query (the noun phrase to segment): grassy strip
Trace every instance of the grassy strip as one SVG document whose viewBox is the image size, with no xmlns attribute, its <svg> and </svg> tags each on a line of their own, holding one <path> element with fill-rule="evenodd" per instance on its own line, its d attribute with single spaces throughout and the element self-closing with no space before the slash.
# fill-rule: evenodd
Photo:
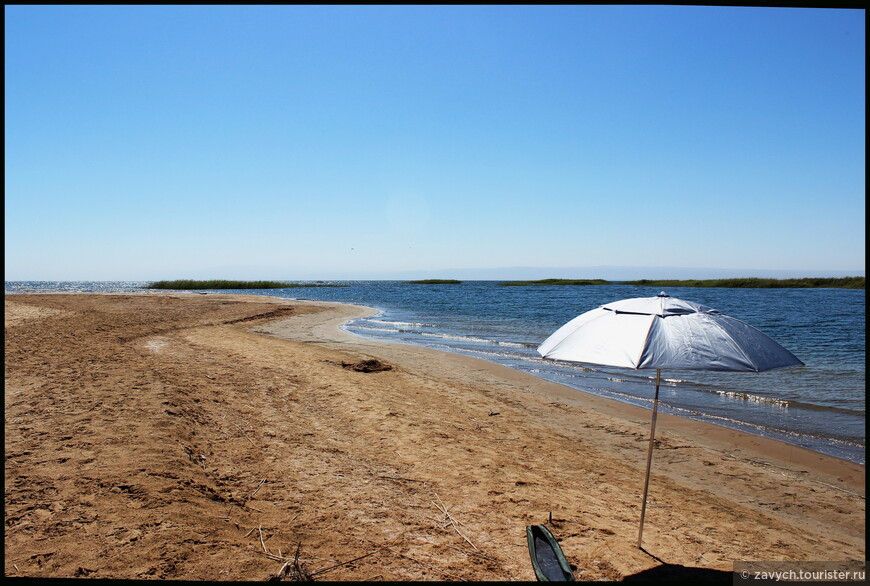
<svg viewBox="0 0 870 586">
<path fill-rule="evenodd" d="M 323 283 L 309 284 L 289 283 L 274 281 L 243 281 L 221 280 L 174 280 L 172 281 L 161 281 L 153 282 L 144 288 L 151 289 L 188 290 L 219 289 L 275 289 L 309 287 L 339 287 L 344 286 Z"/>
<path fill-rule="evenodd" d="M 543 280 L 527 281 L 508 281 L 500 283 L 501 286 L 531 286 L 554 285 L 576 285 L 580 286 L 595 285 L 603 285 L 612 284 L 611 282 L 600 279 L 585 280 L 571 279 L 541 279 Z"/>
<path fill-rule="evenodd" d="M 865 277 L 855 277 L 833 278 L 810 278 L 788 279 L 750 278 L 717 279 L 705 280 L 647 280 L 625 281 L 623 284 L 662 287 L 712 287 L 735 288 L 830 288 L 865 289 Z"/>
<path fill-rule="evenodd" d="M 447 279 L 425 279 L 421 280 L 416 280 L 408 281 L 409 284 L 460 284 L 463 282 L 459 280 Z"/>
</svg>

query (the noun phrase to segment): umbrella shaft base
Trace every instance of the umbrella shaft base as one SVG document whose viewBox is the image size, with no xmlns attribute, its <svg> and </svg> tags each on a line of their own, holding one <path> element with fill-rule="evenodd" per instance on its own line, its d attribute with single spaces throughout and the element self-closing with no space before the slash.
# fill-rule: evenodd
<svg viewBox="0 0 870 586">
<path fill-rule="evenodd" d="M 653 452 L 658 403 L 660 380 L 660 369 L 656 369 L 656 381 L 654 403 L 651 421 L 650 436 L 648 449 L 646 471 L 640 522 L 637 545 L 639 549 L 642 547 L 642 537 L 647 501 L 652 458 Z"/>
</svg>

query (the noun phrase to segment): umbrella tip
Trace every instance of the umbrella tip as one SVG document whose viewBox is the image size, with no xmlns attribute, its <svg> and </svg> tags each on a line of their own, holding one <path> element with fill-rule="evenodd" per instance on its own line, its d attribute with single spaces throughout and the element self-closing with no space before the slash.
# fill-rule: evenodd
<svg viewBox="0 0 870 586">
<path fill-rule="evenodd" d="M 666 292 L 662 291 L 656 296 L 659 297 L 669 297 L 669 296 Z"/>
</svg>

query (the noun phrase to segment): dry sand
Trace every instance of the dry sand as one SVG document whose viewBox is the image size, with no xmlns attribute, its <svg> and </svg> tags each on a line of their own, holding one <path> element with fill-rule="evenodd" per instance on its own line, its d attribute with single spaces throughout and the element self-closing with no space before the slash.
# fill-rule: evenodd
<svg viewBox="0 0 870 586">
<path fill-rule="evenodd" d="M 535 580 L 526 548 L 525 526 L 548 522 L 580 580 L 693 576 L 730 582 L 733 561 L 863 561 L 865 554 L 864 467 L 763 438 L 664 415 L 659 419 L 643 551 L 636 543 L 650 412 L 584 394 L 478 359 L 404 345 L 362 340 L 336 328 L 341 322 L 373 310 L 354 306 L 228 295 L 143 294 L 139 295 L 11 295 L 5 305 L 5 575 L 15 576 L 245 580 L 310 577 L 317 580 Z M 389 371 L 360 367 L 365 365 L 390 365 Z"/>
</svg>

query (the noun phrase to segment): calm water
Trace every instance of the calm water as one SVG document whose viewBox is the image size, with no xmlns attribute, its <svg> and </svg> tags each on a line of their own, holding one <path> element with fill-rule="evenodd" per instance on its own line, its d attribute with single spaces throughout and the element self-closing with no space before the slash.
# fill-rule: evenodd
<svg viewBox="0 0 870 586">
<path fill-rule="evenodd" d="M 664 382 L 660 391 L 660 408 L 665 412 L 728 426 L 784 441 L 855 462 L 865 464 L 865 291 L 828 289 L 777 289 L 669 288 L 667 294 L 713 307 L 761 330 L 794 353 L 808 366 L 758 373 L 719 373 L 692 371 L 662 371 Z M 361 336 L 403 342 L 476 356 L 590 393 L 650 408 L 654 391 L 654 371 L 639 371 L 542 360 L 534 349 L 564 322 L 602 304 L 625 298 L 655 296 L 659 288 L 618 285 L 591 286 L 505 287 L 491 281 L 465 282 L 459 285 L 413 285 L 398 281 L 348 281 L 336 288 L 297 288 L 238 292 L 290 298 L 357 303 L 379 309 L 378 315 L 348 323 L 344 329 Z M 137 290 L 143 282 L 6 282 L 6 292 L 124 292 Z"/>
</svg>

